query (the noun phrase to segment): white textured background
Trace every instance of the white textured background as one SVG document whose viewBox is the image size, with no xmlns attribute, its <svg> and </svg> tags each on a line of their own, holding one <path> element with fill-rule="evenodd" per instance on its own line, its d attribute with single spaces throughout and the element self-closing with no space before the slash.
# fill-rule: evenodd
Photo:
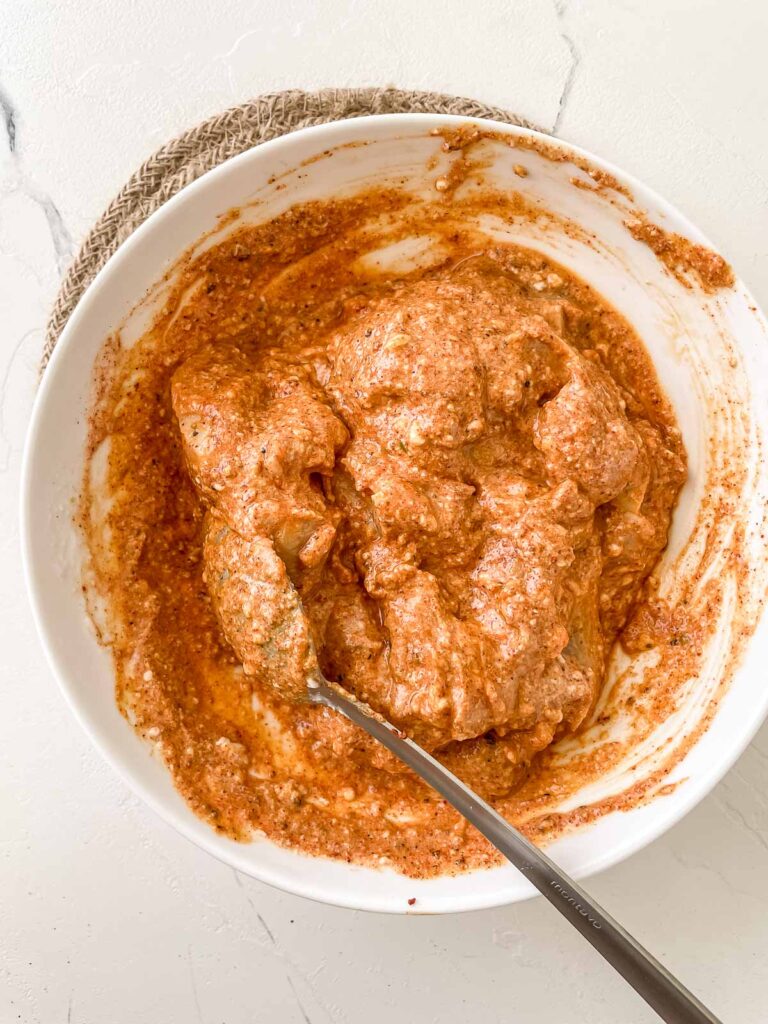
<svg viewBox="0 0 768 1024">
<path fill-rule="evenodd" d="M 542 902 L 451 918 L 392 919 L 320 907 L 269 889 L 222 866 L 180 839 L 135 800 L 97 756 L 68 713 L 39 651 L 21 581 L 16 507 L 20 461 L 46 316 L 63 269 L 88 227 L 133 169 L 164 140 L 225 106 L 275 88 L 389 84 L 454 92 L 508 107 L 634 172 L 689 214 L 727 254 L 766 307 L 768 303 L 768 10 L 763 0 L 472 0 L 174 0 L 3 0 L 0 7 L 0 802 L 0 1024 L 283 1024 L 432 1023 L 641 1024 L 656 1018 Z M 725 781 L 686 820 L 644 852 L 588 883 L 595 895 L 730 1023 L 764 1024 L 768 1013 L 768 733 L 766 727 Z"/>
</svg>

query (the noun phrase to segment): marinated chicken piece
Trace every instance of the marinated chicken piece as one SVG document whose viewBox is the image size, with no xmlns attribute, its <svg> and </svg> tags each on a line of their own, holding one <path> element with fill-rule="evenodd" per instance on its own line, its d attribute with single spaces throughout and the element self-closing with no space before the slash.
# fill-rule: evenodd
<svg viewBox="0 0 768 1024">
<path fill-rule="evenodd" d="M 224 634 L 241 662 L 247 675 L 256 677 L 285 699 L 297 700 L 305 696 L 307 679 L 317 671 L 317 663 L 306 617 L 295 589 L 288 576 L 285 565 L 270 541 L 262 537 L 246 540 L 233 530 L 216 514 L 208 514 L 204 528 L 204 578 Z"/>
<path fill-rule="evenodd" d="M 553 398 L 544 404 L 536 420 L 534 432 L 534 444 L 545 456 L 547 471 L 552 481 L 573 480 L 578 484 L 597 507 L 617 497 L 631 481 L 642 450 L 641 440 L 622 408 L 622 400 L 615 384 L 600 368 L 584 360 L 571 364 L 569 379 Z"/>
<path fill-rule="evenodd" d="M 496 318 L 491 320 L 491 326 L 479 333 L 477 342 L 485 372 L 486 398 L 489 415 L 497 422 L 509 418 L 518 423 L 527 419 L 547 397 L 557 393 L 568 378 L 570 364 L 576 354 L 554 331 L 543 317 L 519 312 L 511 326 L 509 322 L 510 307 L 503 308 L 499 299 L 500 307 Z"/>
<path fill-rule="evenodd" d="M 333 541 L 336 522 L 315 479 L 332 473 L 337 453 L 348 437 L 343 425 L 330 409 L 307 368 L 267 350 L 255 364 L 238 346 L 222 344 L 204 349 L 185 362 L 172 378 L 172 400 L 182 437 L 184 454 L 191 478 L 206 504 L 217 509 L 222 518 L 245 539 L 261 535 L 271 539 L 295 580 L 305 570 L 321 567 Z"/>
<path fill-rule="evenodd" d="M 355 563 L 367 593 L 377 605 L 389 653 L 385 666 L 375 657 L 376 671 L 363 669 L 365 685 L 353 677 L 346 684 L 425 746 L 436 749 L 495 730 L 499 733 L 533 729 L 542 717 L 577 728 L 593 703 L 604 657 L 598 631 L 582 628 L 578 644 L 572 642 L 569 626 L 579 618 L 597 620 L 596 566 L 600 556 L 592 534 L 594 503 L 570 480 L 551 488 L 518 476 L 507 432 L 529 431 L 544 399 L 561 391 L 582 360 L 542 318 L 521 313 L 510 323 L 511 296 L 478 290 L 468 302 L 466 285 L 427 280 L 398 288 L 337 333 L 333 342 L 334 363 L 328 387 L 351 430 L 351 442 L 341 461 L 351 481 L 338 495 L 351 529 Z M 498 437 L 500 453 L 483 472 L 474 457 L 478 440 Z M 570 572 L 577 559 L 584 572 L 575 587 Z M 564 654 L 569 643 L 579 656 Z"/>
<path fill-rule="evenodd" d="M 493 731 L 475 739 L 451 744 L 440 751 L 440 761 L 478 794 L 489 800 L 512 792 L 518 784 L 524 780 L 532 758 L 551 743 L 557 730 L 556 724 L 545 720 L 540 722 L 533 728 L 501 738 Z"/>
<path fill-rule="evenodd" d="M 468 567 L 476 555 L 481 540 L 479 507 L 475 499 L 475 487 L 459 481 L 434 477 L 425 481 L 408 479 L 387 471 L 376 479 L 375 489 L 370 496 L 372 519 L 375 525 L 376 537 L 418 554 L 420 564 L 426 569 L 444 573 L 452 567 Z M 456 529 L 456 523 L 462 523 L 462 531 Z"/>
<path fill-rule="evenodd" d="M 203 501 L 216 511 L 205 520 L 204 575 L 222 631 L 243 663 L 246 674 L 256 677 L 285 697 L 304 696 L 309 670 L 317 665 L 308 622 L 296 586 L 308 593 L 316 582 L 334 539 L 337 519 L 311 476 L 332 473 L 337 450 L 346 442 L 346 430 L 321 398 L 306 368 L 289 363 L 277 353 L 266 352 L 254 363 L 237 346 L 219 345 L 192 356 L 174 375 L 171 393 L 189 473 Z"/>
<path fill-rule="evenodd" d="M 641 585 L 658 560 L 667 543 L 669 518 L 668 503 L 670 493 L 677 494 L 685 481 L 685 465 L 677 453 L 679 434 L 673 437 L 668 436 L 647 421 L 640 420 L 634 425 L 644 444 L 633 477 L 617 499 L 603 508 L 603 556 L 599 584 L 601 625 L 606 635 L 613 636 L 624 624 Z"/>
<path fill-rule="evenodd" d="M 456 319 L 455 294 L 448 303 L 434 303 L 434 287 L 425 282 L 396 290 L 392 296 L 364 314 L 336 336 L 332 354 L 333 369 L 328 387 L 347 421 L 364 439 L 373 438 L 390 453 L 424 451 L 427 460 L 439 458 L 440 449 L 454 450 L 479 436 L 485 428 L 484 400 L 484 369 L 471 336 L 467 337 Z"/>
<path fill-rule="evenodd" d="M 496 728 L 528 729 L 543 716 L 558 716 L 576 727 L 590 708 L 603 659 L 601 643 L 596 630 L 589 630 L 589 649 L 569 664 L 567 673 L 562 671 L 562 656 L 574 647 L 577 620 L 597 620 L 597 579 L 599 572 L 599 550 L 591 533 L 593 508 L 571 481 L 549 490 L 507 474 L 497 474 L 488 478 L 480 498 L 486 517 L 486 543 L 473 572 L 467 607 L 486 633 L 494 639 L 495 662 L 493 670 L 495 677 L 506 681 L 507 717 Z M 579 624 L 580 647 L 584 647 L 585 622 Z"/>
</svg>

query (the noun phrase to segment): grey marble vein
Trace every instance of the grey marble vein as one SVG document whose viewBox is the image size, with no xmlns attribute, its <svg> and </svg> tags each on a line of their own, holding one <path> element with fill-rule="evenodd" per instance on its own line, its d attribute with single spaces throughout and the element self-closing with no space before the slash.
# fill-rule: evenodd
<svg viewBox="0 0 768 1024">
<path fill-rule="evenodd" d="M 74 254 L 74 242 L 58 207 L 51 196 L 37 188 L 22 170 L 19 147 L 17 110 L 4 89 L 0 86 L 0 116 L 7 136 L 9 153 L 14 159 L 17 171 L 17 188 L 41 209 L 45 217 L 53 247 L 57 269 L 59 276 L 63 276 Z"/>
<path fill-rule="evenodd" d="M 74 254 L 74 241 L 64 221 L 62 214 L 51 197 L 28 184 L 24 189 L 25 193 L 40 207 L 46 219 L 53 246 L 56 264 L 59 275 L 63 276 L 69 265 Z"/>
<path fill-rule="evenodd" d="M 580 61 L 580 55 L 572 37 L 563 29 L 560 33 L 560 37 L 567 46 L 570 56 L 570 61 L 566 77 L 558 103 L 558 110 L 551 129 L 553 134 L 558 134 L 579 65 Z M 555 0 L 555 11 L 558 22 L 563 25 L 568 4 L 568 0 Z"/>
<path fill-rule="evenodd" d="M 311 1019 L 302 1003 L 297 991 L 296 987 L 290 975 L 287 976 L 287 981 L 292 991 L 298 1008 L 302 1016 L 303 1021 L 307 1024 L 312 1024 Z"/>
<path fill-rule="evenodd" d="M 9 152 L 12 154 L 16 151 L 16 112 L 14 106 L 7 95 L 4 90 L 0 89 L 0 112 L 7 136 Z"/>
</svg>

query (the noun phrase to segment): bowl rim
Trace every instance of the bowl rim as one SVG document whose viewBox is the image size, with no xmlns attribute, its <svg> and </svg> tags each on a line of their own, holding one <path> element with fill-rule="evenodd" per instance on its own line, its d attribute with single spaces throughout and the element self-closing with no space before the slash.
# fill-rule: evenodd
<svg viewBox="0 0 768 1024">
<path fill-rule="evenodd" d="M 235 842 L 226 852 L 207 841 L 207 834 L 195 830 L 191 808 L 180 814 L 135 775 L 121 754 L 112 749 L 108 733 L 91 720 L 87 701 L 80 698 L 71 683 L 71 672 L 54 651 L 51 640 L 57 627 L 45 617 L 35 573 L 35 537 L 31 528 L 33 466 L 40 441 L 42 412 L 56 384 L 81 320 L 96 299 L 105 276 L 116 273 L 132 251 L 178 206 L 219 178 L 228 175 L 234 166 L 248 162 L 255 153 L 275 153 L 296 137 L 320 139 L 322 149 L 331 149 L 344 141 L 343 135 L 351 129 L 363 133 L 367 127 L 387 122 L 408 128 L 449 127 L 472 123 L 492 131 L 535 139 L 550 147 L 586 160 L 592 166 L 608 173 L 674 221 L 694 241 L 718 251 L 700 229 L 675 206 L 630 173 L 576 145 L 534 130 L 489 119 L 445 114 L 372 114 L 308 127 L 254 146 L 216 166 L 191 182 L 156 210 L 118 247 L 85 290 L 60 335 L 41 380 L 30 417 L 22 459 L 20 486 L 20 532 L 23 573 L 35 624 L 50 669 L 72 713 L 97 750 L 136 795 L 178 833 L 220 861 L 282 891 L 331 905 L 359 910 L 409 914 L 461 912 L 504 906 L 536 896 L 535 890 L 515 896 L 500 889 L 474 898 L 470 889 L 439 901 L 439 906 L 430 907 L 427 899 L 420 900 L 417 909 L 404 906 L 393 897 L 377 896 L 363 899 L 339 889 L 331 894 L 315 883 L 278 870 L 245 862 Z M 572 874 L 581 880 L 619 863 L 658 838 L 691 811 L 725 775 L 748 746 L 768 714 L 768 688 L 723 754 L 679 789 L 679 799 L 661 804 L 658 812 L 631 835 L 591 857 L 588 864 Z M 768 322 L 740 276 L 734 285 L 746 296 L 768 334 Z M 760 621 L 748 643 L 748 649 L 767 616 L 764 608 Z"/>
</svg>

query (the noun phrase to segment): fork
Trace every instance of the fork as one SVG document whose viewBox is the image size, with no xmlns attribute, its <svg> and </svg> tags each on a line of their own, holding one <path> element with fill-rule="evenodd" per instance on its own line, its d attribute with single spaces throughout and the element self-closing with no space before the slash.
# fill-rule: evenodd
<svg viewBox="0 0 768 1024">
<path fill-rule="evenodd" d="M 418 745 L 398 731 L 394 726 L 320 675 L 307 680 L 309 702 L 338 711 L 385 746 L 449 802 L 495 846 L 622 976 L 661 1018 L 670 1024 L 721 1024 L 715 1016 L 573 880 L 523 835 L 459 779 Z"/>
</svg>

